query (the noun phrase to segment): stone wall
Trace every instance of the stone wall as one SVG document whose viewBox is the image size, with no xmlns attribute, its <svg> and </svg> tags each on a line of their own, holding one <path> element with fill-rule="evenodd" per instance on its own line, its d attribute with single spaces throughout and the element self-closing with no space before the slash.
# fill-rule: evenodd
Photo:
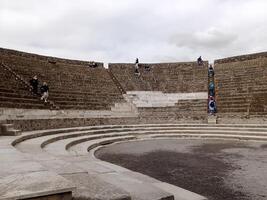
<svg viewBox="0 0 267 200">
<path fill-rule="evenodd" d="M 50 119 L 43 119 L 21 120 L 7 120 L 7 124 L 8 123 L 14 124 L 14 128 L 24 131 L 40 130 L 49 129 L 62 128 L 73 127 L 86 126 L 107 125 L 112 125 L 143 124 L 149 124 L 153 123 L 157 124 L 172 123 L 205 123 L 207 119 L 206 116 L 194 116 L 196 117 L 188 116 L 182 116 L 174 118 L 171 118 L 167 116 L 161 116 L 155 117 L 147 116 L 149 117 L 142 116 L 144 117 L 129 117 L 107 118 L 64 118 L 56 119 L 58 118 Z"/>
<path fill-rule="evenodd" d="M 132 122 L 133 124 L 136 120 L 136 118 L 61 118 L 59 119 L 55 118 L 53 119 L 46 119 L 18 120 L 7 120 L 7 123 L 12 123 L 16 129 L 23 130 L 21 131 L 41 130 L 46 129 L 65 128 L 70 127 L 89 126 L 97 125 L 112 124 L 122 124 L 127 122 L 128 123 Z"/>
</svg>

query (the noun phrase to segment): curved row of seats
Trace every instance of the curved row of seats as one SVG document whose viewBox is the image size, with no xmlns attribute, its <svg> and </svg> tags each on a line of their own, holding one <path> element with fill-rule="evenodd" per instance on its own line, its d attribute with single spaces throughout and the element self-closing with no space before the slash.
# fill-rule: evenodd
<svg viewBox="0 0 267 200">
<path fill-rule="evenodd" d="M 118 142 L 128 142 L 136 140 L 147 140 L 167 138 L 180 139 L 229 139 L 263 141 L 267 141 L 267 125 L 249 125 L 224 124 L 216 125 L 194 124 L 140 124 L 136 125 L 109 125 L 66 128 L 23 132 L 21 136 L 9 137 L 0 141 L 0 148 L 9 148 L 9 154 L 6 158 L 9 165 L 3 168 L 5 174 L 14 173 L 23 173 L 25 177 L 29 173 L 50 173 L 49 176 L 55 173 L 56 181 L 60 180 L 60 176 L 71 182 L 76 189 L 72 191 L 75 198 L 97 199 L 108 200 L 113 194 L 114 200 L 125 199 L 151 200 L 162 199 L 178 200 L 182 199 L 187 200 L 204 200 L 206 198 L 191 192 L 172 185 L 167 184 L 146 176 L 106 162 L 96 159 L 93 155 L 94 151 L 99 147 L 112 144 Z M 38 177 L 37 183 L 42 185 L 43 178 Z M 25 158 L 18 156 L 19 151 Z M 16 151 L 7 145 L 14 146 Z M 3 175 L 0 174 L 0 180 Z M 13 162 L 16 166 L 12 166 Z M 21 184 L 29 184 L 26 182 Z M 12 162 L 9 162 L 12 157 Z M 14 167 L 19 170 L 16 171 Z"/>
<path fill-rule="evenodd" d="M 22 136 L 17 138 L 12 144 L 15 146 L 19 145 L 19 146 L 33 143 L 37 144 L 37 140 L 40 148 L 48 149 L 53 147 L 60 148 L 66 152 L 74 148 L 74 146 L 88 141 L 94 141 L 100 139 L 106 139 L 121 137 L 123 138 L 129 135 L 130 139 L 139 138 L 151 136 L 152 138 L 165 137 L 177 137 L 215 138 L 222 138 L 252 140 L 263 140 L 267 139 L 267 126 L 263 125 L 215 125 L 193 124 L 147 124 L 141 125 L 112 125 L 94 126 L 73 128 L 49 130 L 28 132 L 24 133 Z M 55 154 L 59 153 L 55 150 Z"/>
</svg>

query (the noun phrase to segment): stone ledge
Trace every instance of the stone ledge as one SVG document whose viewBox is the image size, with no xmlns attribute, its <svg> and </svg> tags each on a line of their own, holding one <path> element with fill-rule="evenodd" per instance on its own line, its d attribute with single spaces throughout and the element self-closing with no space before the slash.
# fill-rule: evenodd
<svg viewBox="0 0 267 200">
<path fill-rule="evenodd" d="M 208 118 L 208 124 L 217 124 L 217 117 L 214 115 L 209 115 Z"/>
<path fill-rule="evenodd" d="M 57 194 L 61 193 L 72 192 L 75 188 L 71 183 L 64 178 L 54 173 L 46 171 L 42 171 L 38 172 L 33 172 L 22 174 L 17 174 L 9 175 L 0 179 L 0 200 L 18 199 L 35 198 L 35 197 L 51 195 Z"/>
</svg>

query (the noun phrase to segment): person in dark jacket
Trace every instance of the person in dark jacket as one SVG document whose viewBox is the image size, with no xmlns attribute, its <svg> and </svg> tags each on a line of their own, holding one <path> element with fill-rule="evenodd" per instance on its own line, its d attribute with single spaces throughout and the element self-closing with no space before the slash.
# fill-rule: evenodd
<svg viewBox="0 0 267 200">
<path fill-rule="evenodd" d="M 31 90 L 34 94 L 38 94 L 38 88 L 39 82 L 36 74 L 30 81 Z"/>
<path fill-rule="evenodd" d="M 208 109 L 210 114 L 213 114 L 217 112 L 216 102 L 214 98 L 215 97 L 210 96 L 209 99 L 208 105 Z"/>
<path fill-rule="evenodd" d="M 208 75 L 210 78 L 214 76 L 214 70 L 211 64 L 208 69 Z"/>
<path fill-rule="evenodd" d="M 203 61 L 201 57 L 201 55 L 197 60 L 197 62 L 199 66 L 203 65 Z"/>
<path fill-rule="evenodd" d="M 135 74 L 139 77 L 140 76 L 139 67 L 139 60 L 140 59 L 136 58 L 135 65 Z"/>
<path fill-rule="evenodd" d="M 214 97 L 215 95 L 215 87 L 214 82 L 210 82 L 209 87 L 209 95 Z"/>
<path fill-rule="evenodd" d="M 41 93 L 42 97 L 41 95 L 41 100 L 44 100 L 45 103 L 47 103 L 47 100 L 49 95 L 48 90 L 49 92 L 49 88 L 46 82 L 43 82 L 43 84 L 40 89 Z"/>
</svg>

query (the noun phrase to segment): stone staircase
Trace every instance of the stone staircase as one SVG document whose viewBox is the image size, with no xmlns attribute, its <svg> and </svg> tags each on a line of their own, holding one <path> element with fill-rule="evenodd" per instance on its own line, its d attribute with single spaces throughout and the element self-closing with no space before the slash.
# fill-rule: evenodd
<svg viewBox="0 0 267 200">
<path fill-rule="evenodd" d="M 47 109 L 58 109 L 58 107 L 51 101 L 49 100 L 46 105 L 40 100 L 40 96 L 32 93 L 30 91 L 31 88 L 28 82 L 26 81 L 19 75 L 14 71 L 7 65 L 2 62 L 0 63 L 1 69 L 0 67 L 0 72 L 2 79 L 1 78 L 0 99 L 0 107 L 22 108 L 26 108 Z"/>
<path fill-rule="evenodd" d="M 14 128 L 13 124 L 9 124 L 5 122 L 7 121 L 1 120 L 0 123 L 0 136 L 17 136 L 21 134 L 21 131 Z"/>
<path fill-rule="evenodd" d="M 120 83 L 113 74 L 110 70 L 109 68 L 108 71 L 108 72 L 111 78 L 117 87 L 121 92 L 123 94 L 127 93 L 126 92 L 123 88 L 121 84 Z"/>
<path fill-rule="evenodd" d="M 108 125 L 55 129 L 38 131 L 24 132 L 21 136 L 17 136 L 12 138 L 7 137 L 4 141 L 0 137 L 0 150 L 3 146 L 13 149 L 8 152 L 8 158 L 14 160 L 19 159 L 16 165 L 19 170 L 15 173 L 21 174 L 22 169 L 27 174 L 33 171 L 40 172 L 45 169 L 45 173 L 54 173 L 57 181 L 59 177 L 64 177 L 63 183 L 67 185 L 68 181 L 72 181 L 72 187 L 76 187 L 76 190 L 72 190 L 74 199 L 80 199 L 84 198 L 91 199 L 132 199 L 143 200 L 152 199 L 199 200 L 206 198 L 181 188 L 164 183 L 152 178 L 100 160 L 94 157 L 94 151 L 103 146 L 119 142 L 130 142 L 136 140 L 147 140 L 167 138 L 180 139 L 226 139 L 262 141 L 267 141 L 267 125 L 243 124 L 216 124 L 212 125 L 200 124 L 140 124 L 138 125 Z M 17 156 L 18 153 L 30 159 L 25 161 Z M 0 183 L 2 183 L 11 177 L 0 177 Z M 5 171 L 14 171 L 12 168 L 0 167 Z M 44 180 L 41 177 L 36 184 L 41 185 Z M 0 193 L 0 200 L 7 194 Z M 0 192 L 4 186 L 0 184 Z M 8 190 L 15 191 L 8 188 L 6 191 L 9 195 Z M 14 188 L 17 184 L 15 181 L 13 184 Z M 18 194 L 14 193 L 13 198 Z M 2 163 L 5 158 L 1 158 Z M 27 168 L 30 164 L 31 168 Z M 52 178 L 51 182 L 54 183 Z"/>
</svg>

